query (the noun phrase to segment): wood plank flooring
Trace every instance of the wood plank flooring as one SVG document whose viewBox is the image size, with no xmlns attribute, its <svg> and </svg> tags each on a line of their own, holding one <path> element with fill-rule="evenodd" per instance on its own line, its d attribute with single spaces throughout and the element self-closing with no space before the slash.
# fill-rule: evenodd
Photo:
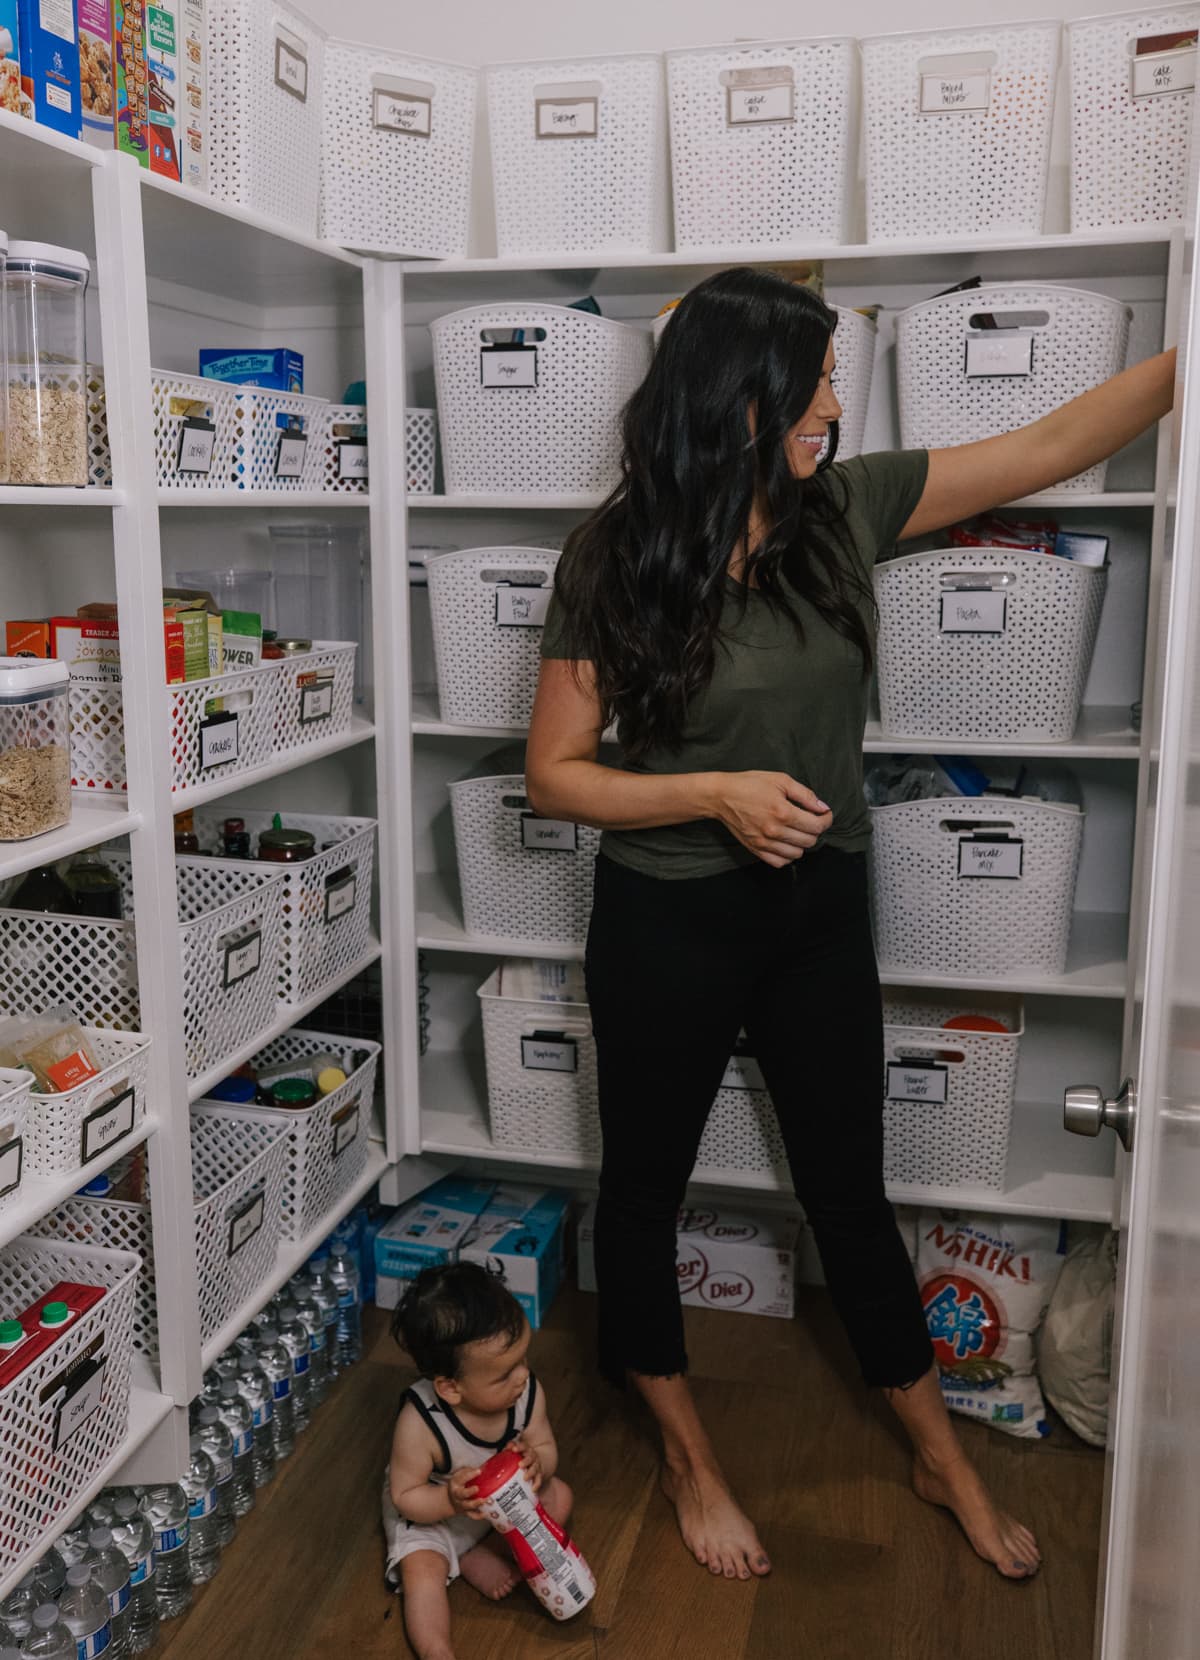
<svg viewBox="0 0 1200 1660">
<path fill-rule="evenodd" d="M 521 1589 L 503 1605 L 489 1605 L 461 1583 L 451 1593 L 459 1660 L 886 1660 L 1090 1660 L 1104 1459 L 1059 1427 L 1045 1443 L 1019 1442 L 966 1423 L 963 1435 L 1005 1504 L 1038 1528 L 1046 1566 L 1031 1585 L 1009 1585 L 972 1555 L 948 1517 L 921 1504 L 908 1491 L 906 1451 L 881 1402 L 863 1390 L 823 1293 L 806 1291 L 796 1323 L 689 1309 L 688 1336 L 696 1393 L 717 1445 L 774 1558 L 772 1577 L 749 1585 L 713 1580 L 686 1557 L 656 1482 L 656 1458 L 644 1420 L 592 1374 L 592 1298 L 565 1290 L 532 1350 L 562 1449 L 562 1473 L 577 1492 L 575 1531 L 599 1579 L 599 1596 L 578 1622 L 555 1626 Z M 390 1431 L 407 1372 L 387 1333 L 385 1315 L 368 1310 L 366 1359 L 339 1384 L 230 1546 L 218 1575 L 184 1617 L 164 1626 L 154 1660 L 409 1660 L 399 1601 L 383 1588 L 378 1492 Z"/>
</svg>

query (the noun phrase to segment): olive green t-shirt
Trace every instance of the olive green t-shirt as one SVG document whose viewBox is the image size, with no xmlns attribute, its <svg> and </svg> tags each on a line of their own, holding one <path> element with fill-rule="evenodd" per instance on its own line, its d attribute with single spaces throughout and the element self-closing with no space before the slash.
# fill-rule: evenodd
<svg viewBox="0 0 1200 1660">
<path fill-rule="evenodd" d="M 790 595 L 804 635 L 758 591 L 728 580 L 712 681 L 690 706 L 680 747 L 654 750 L 636 762 L 621 761 L 628 770 L 650 773 L 762 770 L 784 772 L 810 788 L 832 809 L 833 821 L 823 843 L 848 851 L 864 849 L 870 837 L 870 819 L 863 793 L 862 747 L 869 691 L 858 649 L 797 594 Z M 848 541 L 869 585 L 872 566 L 893 544 L 921 497 L 927 474 L 927 451 L 880 452 L 855 458 L 832 468 L 845 486 Z M 713 875 L 756 861 L 718 820 L 707 819 L 656 828 L 603 832 L 601 851 L 618 864 L 658 877 L 685 878 Z M 542 657 L 572 659 L 570 619 L 552 596 L 541 644 Z M 867 594 L 857 603 L 873 638 L 875 618 Z"/>
</svg>

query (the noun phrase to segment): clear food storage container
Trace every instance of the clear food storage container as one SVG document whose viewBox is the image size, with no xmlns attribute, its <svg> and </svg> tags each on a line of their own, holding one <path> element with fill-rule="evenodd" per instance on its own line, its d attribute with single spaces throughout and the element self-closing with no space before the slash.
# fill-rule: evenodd
<svg viewBox="0 0 1200 1660">
<path fill-rule="evenodd" d="M 67 823 L 71 817 L 68 669 L 63 661 L 0 657 L 0 842 L 24 840 Z"/>
<path fill-rule="evenodd" d="M 86 485 L 88 481 L 87 420 L 87 384 L 84 299 L 91 266 L 83 253 L 39 243 L 10 242 L 3 288 L 7 351 L 7 441 L 9 482 L 20 485 Z"/>
</svg>

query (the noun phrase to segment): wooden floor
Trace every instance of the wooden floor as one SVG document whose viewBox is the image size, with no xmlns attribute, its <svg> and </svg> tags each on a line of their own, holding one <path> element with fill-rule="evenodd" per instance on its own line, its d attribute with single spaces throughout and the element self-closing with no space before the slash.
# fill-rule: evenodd
<svg viewBox="0 0 1200 1660">
<path fill-rule="evenodd" d="M 774 1559 L 771 1578 L 747 1585 L 711 1579 L 682 1552 L 669 1508 L 656 1489 L 655 1453 L 641 1421 L 591 1372 L 593 1299 L 565 1290 L 532 1350 L 561 1446 L 561 1470 L 579 1496 L 574 1530 L 600 1581 L 596 1602 L 577 1622 L 557 1627 L 521 1588 L 503 1605 L 489 1605 L 461 1582 L 451 1592 L 458 1660 L 944 1660 L 1090 1660 L 1103 1459 L 1060 1427 L 1048 1441 L 1031 1445 L 966 1423 L 963 1436 L 1005 1505 L 1037 1525 L 1045 1567 L 1032 1584 L 1008 1585 L 970 1553 L 948 1517 L 919 1503 L 907 1489 L 905 1451 L 879 1402 L 862 1389 L 822 1293 L 806 1292 L 797 1323 L 689 1309 L 688 1336 L 696 1392 L 715 1441 Z M 407 1660 L 400 1603 L 383 1588 L 378 1488 L 399 1393 L 408 1376 L 378 1313 L 369 1310 L 366 1360 L 341 1381 L 232 1543 L 218 1575 L 183 1618 L 166 1625 L 153 1655 L 185 1660 Z"/>
</svg>

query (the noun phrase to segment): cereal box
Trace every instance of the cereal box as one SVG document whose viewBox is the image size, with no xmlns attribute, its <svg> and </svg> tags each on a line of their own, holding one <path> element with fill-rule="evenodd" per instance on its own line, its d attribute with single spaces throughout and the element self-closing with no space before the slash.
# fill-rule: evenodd
<svg viewBox="0 0 1200 1660">
<path fill-rule="evenodd" d="M 146 61 L 148 78 L 149 166 L 151 171 L 176 181 L 180 179 L 179 133 L 181 114 L 178 0 L 158 0 L 147 5 L 145 16 Z"/>
<path fill-rule="evenodd" d="M 32 102 L 36 122 L 77 139 L 81 134 L 79 46 L 74 0 L 17 0 L 22 89 Z"/>
<path fill-rule="evenodd" d="M 82 135 L 85 141 L 105 149 L 111 149 L 115 143 L 114 92 L 112 57 L 112 0 L 77 0 L 81 95 Z"/>
<path fill-rule="evenodd" d="M 33 119 L 34 115 L 33 99 L 22 88 L 19 43 L 20 34 L 17 11 L 17 0 L 0 0 L 0 111 Z"/>
<path fill-rule="evenodd" d="M 149 117 L 145 30 L 145 0 L 113 0 L 113 54 L 114 60 L 117 149 L 135 156 L 141 166 L 149 167 Z"/>
<path fill-rule="evenodd" d="M 179 16 L 181 33 L 180 46 L 181 123 L 177 132 L 182 182 L 195 189 L 207 190 L 206 121 L 206 54 L 207 46 L 205 0 L 181 0 Z"/>
</svg>

